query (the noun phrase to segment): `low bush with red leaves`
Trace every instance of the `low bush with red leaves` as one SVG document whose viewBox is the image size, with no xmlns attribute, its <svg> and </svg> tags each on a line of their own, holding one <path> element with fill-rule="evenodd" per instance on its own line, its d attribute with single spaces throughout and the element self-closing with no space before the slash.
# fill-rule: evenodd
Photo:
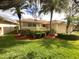
<svg viewBox="0 0 79 59">
<path fill-rule="evenodd" d="M 50 39 L 58 37 L 57 36 L 57 34 L 49 34 L 45 37 L 47 38 L 51 38 Z"/>
</svg>

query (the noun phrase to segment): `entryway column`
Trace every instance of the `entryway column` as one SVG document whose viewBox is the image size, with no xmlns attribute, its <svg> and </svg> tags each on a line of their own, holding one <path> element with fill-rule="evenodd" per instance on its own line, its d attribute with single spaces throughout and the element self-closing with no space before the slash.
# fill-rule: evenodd
<svg viewBox="0 0 79 59">
<path fill-rule="evenodd" d="M 1 26 L 0 35 L 4 35 L 4 28 L 2 27 Z"/>
</svg>

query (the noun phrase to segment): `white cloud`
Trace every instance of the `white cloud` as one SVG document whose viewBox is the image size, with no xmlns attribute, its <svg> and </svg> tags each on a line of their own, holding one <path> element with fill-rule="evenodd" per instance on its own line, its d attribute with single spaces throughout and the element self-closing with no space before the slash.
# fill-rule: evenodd
<svg viewBox="0 0 79 59">
<path fill-rule="evenodd" d="M 7 18 L 13 19 L 17 19 L 19 18 L 15 15 L 12 15 L 12 12 L 10 10 L 4 11 L 4 12 L 0 10 L 0 15 L 3 16 Z M 60 13 L 54 13 L 53 16 L 53 20 L 63 20 L 65 18 L 65 14 L 63 13 L 58 14 Z M 24 14 L 23 13 L 22 18 L 34 18 L 32 16 L 28 14 L 25 10 L 23 10 Z M 49 22 L 50 18 L 50 13 L 47 15 L 41 15 L 41 18 L 44 20 L 48 20 Z"/>
<path fill-rule="evenodd" d="M 52 20 L 64 20 L 65 16 L 65 14 L 63 13 L 58 14 L 60 13 L 55 13 L 54 11 L 53 18 Z M 50 13 L 46 15 L 41 16 L 43 17 L 41 18 L 48 20 L 49 22 L 50 18 Z"/>
</svg>

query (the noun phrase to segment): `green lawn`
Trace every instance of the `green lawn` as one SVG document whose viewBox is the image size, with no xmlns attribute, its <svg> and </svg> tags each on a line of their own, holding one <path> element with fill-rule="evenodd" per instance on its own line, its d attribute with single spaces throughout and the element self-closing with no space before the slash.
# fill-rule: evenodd
<svg viewBox="0 0 79 59">
<path fill-rule="evenodd" d="M 7 36 L 5 37 L 1 37 L 0 40 L 0 59 L 79 59 L 79 41 L 78 40 L 76 41 L 67 41 L 69 40 L 65 41 L 67 40 L 62 41 L 64 40 L 50 39 L 44 39 L 30 40 L 17 40 L 13 37 L 11 36 Z"/>
<path fill-rule="evenodd" d="M 77 32 L 72 32 L 72 34 L 77 35 L 79 36 L 79 30 L 78 32 L 76 31 Z"/>
</svg>

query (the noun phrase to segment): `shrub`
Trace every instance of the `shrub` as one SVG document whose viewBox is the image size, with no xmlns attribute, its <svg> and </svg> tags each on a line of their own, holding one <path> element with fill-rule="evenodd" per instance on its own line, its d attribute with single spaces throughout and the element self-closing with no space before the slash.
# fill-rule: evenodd
<svg viewBox="0 0 79 59">
<path fill-rule="evenodd" d="M 45 36 L 45 32 L 41 31 L 36 31 L 24 30 L 20 30 L 20 32 L 19 30 L 20 34 L 18 33 L 17 37 L 18 35 L 18 37 L 27 38 L 27 37 L 36 39 L 43 38 Z"/>
<path fill-rule="evenodd" d="M 70 34 L 71 35 L 67 34 L 58 34 L 57 38 L 69 40 L 75 40 L 79 39 L 79 36 L 74 35 Z"/>
<path fill-rule="evenodd" d="M 51 32 L 53 33 L 56 33 L 56 30 L 54 29 L 53 28 Z"/>
<path fill-rule="evenodd" d="M 29 30 L 21 30 L 19 31 L 21 35 L 31 35 L 31 31 Z"/>
<path fill-rule="evenodd" d="M 46 35 L 51 34 L 55 34 L 56 32 L 53 28 L 51 32 L 49 31 L 50 30 L 46 31 Z"/>
<path fill-rule="evenodd" d="M 32 38 L 32 32 L 29 30 L 20 30 L 18 34 L 16 36 L 17 39 L 28 39 Z"/>
<path fill-rule="evenodd" d="M 45 36 L 45 32 L 41 31 L 36 31 L 32 32 L 32 34 L 33 38 L 41 38 Z"/>
<path fill-rule="evenodd" d="M 47 35 L 51 33 L 51 34 L 55 34 L 56 32 L 53 28 L 50 33 L 49 29 L 47 32 L 46 30 L 46 33 Z"/>
</svg>

